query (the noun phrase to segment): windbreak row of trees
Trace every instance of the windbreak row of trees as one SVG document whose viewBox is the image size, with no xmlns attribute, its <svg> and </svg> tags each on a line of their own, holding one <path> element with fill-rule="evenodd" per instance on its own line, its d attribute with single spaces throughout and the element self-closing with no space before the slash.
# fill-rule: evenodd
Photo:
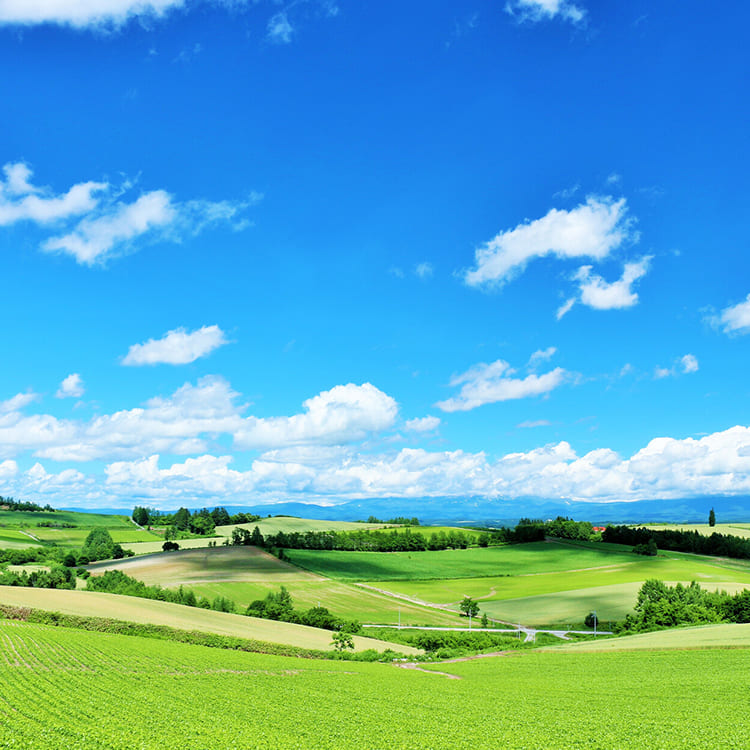
<svg viewBox="0 0 750 750">
<path fill-rule="evenodd" d="M 750 539 L 726 534 L 713 533 L 709 536 L 702 535 L 695 531 L 684 531 L 668 529 L 660 530 L 622 526 L 608 526 L 602 534 L 602 541 L 635 546 L 648 544 L 651 539 L 659 549 L 693 553 L 711 556 L 718 556 L 742 559 L 750 559 Z"/>
<path fill-rule="evenodd" d="M 384 531 L 380 530 L 334 531 L 283 532 L 264 536 L 256 525 L 252 532 L 242 528 L 234 529 L 232 535 L 232 544 L 284 549 L 336 550 L 351 551 L 373 551 L 380 552 L 464 549 L 472 543 L 474 536 L 458 530 L 436 532 L 429 535 L 413 532 L 407 527 L 402 530 Z M 481 536 L 479 542 L 487 546 L 490 536 L 486 534 Z"/>
<path fill-rule="evenodd" d="M 641 632 L 661 629 L 683 625 L 693 625 L 724 622 L 750 623 L 750 591 L 746 589 L 733 595 L 720 591 L 705 591 L 695 581 L 686 587 L 679 583 L 674 586 L 668 586 L 661 580 L 651 579 L 645 582 L 639 592 L 634 614 L 630 614 L 615 628 L 619 632 Z"/>
<path fill-rule="evenodd" d="M 260 520 L 260 516 L 249 513 L 239 513 L 232 515 L 223 507 L 216 507 L 211 510 L 205 508 L 191 512 L 186 508 L 182 507 L 173 513 L 165 513 L 141 506 L 136 506 L 133 511 L 132 516 L 133 521 L 141 526 L 165 526 L 176 532 L 188 532 L 193 534 L 206 535 L 212 535 L 216 526 L 235 524 L 251 523 Z"/>
<path fill-rule="evenodd" d="M 0 496 L 0 509 L 12 511 L 41 512 L 53 512 L 56 510 L 49 505 L 41 506 L 33 502 L 17 501 L 10 497 L 6 497 Z"/>
<path fill-rule="evenodd" d="M 0 571 L 0 585 L 8 586 L 42 588 L 51 589 L 76 589 L 76 573 L 70 568 L 58 564 L 53 566 L 48 570 L 42 570 L 29 572 L 23 571 L 19 573 L 8 570 Z"/>
</svg>

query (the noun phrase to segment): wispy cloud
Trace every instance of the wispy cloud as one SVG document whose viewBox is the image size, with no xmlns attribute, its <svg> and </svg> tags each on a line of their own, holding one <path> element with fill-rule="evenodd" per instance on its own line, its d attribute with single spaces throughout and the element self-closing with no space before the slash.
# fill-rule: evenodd
<svg viewBox="0 0 750 750">
<path fill-rule="evenodd" d="M 508 363 L 502 360 L 498 360 L 492 363 L 480 363 L 461 374 L 453 377 L 450 382 L 451 387 L 461 386 L 460 392 L 455 396 L 437 403 L 437 407 L 446 412 L 467 411 L 483 405 L 503 401 L 519 399 L 546 394 L 563 384 L 569 376 L 568 372 L 559 367 L 541 375 L 532 373 L 523 378 L 513 377 L 516 372 Z"/>
<path fill-rule="evenodd" d="M 294 33 L 294 29 L 290 22 L 286 11 L 282 11 L 273 15 L 269 20 L 267 26 L 267 38 L 274 43 L 287 44 L 291 42 Z"/>
<path fill-rule="evenodd" d="M 428 262 L 421 262 L 415 266 L 414 270 L 416 275 L 421 279 L 426 279 L 430 277 L 434 274 L 434 268 L 432 264 Z"/>
<path fill-rule="evenodd" d="M 682 374 L 689 374 L 699 371 L 699 362 L 695 355 L 689 353 L 677 359 L 671 367 L 667 368 L 661 366 L 657 366 L 654 371 L 654 379 L 660 379 L 676 376 Z"/>
<path fill-rule="evenodd" d="M 498 287 L 520 274 L 531 260 L 551 255 L 562 259 L 584 257 L 601 260 L 627 241 L 635 241 L 639 237 L 632 227 L 633 220 L 627 217 L 626 199 L 615 200 L 610 197 L 590 197 L 586 202 L 570 210 L 551 209 L 545 216 L 501 232 L 475 251 L 476 267 L 464 272 L 464 280 L 468 285 L 478 287 Z"/>
<path fill-rule="evenodd" d="M 130 347 L 128 352 L 122 360 L 122 364 L 128 366 L 135 366 L 165 364 L 178 365 L 187 364 L 206 356 L 218 348 L 229 343 L 223 331 L 216 325 L 211 325 L 189 332 L 185 328 L 180 328 L 169 331 L 161 339 L 151 339 L 141 344 L 135 344 Z"/>
<path fill-rule="evenodd" d="M 576 24 L 582 24 L 586 21 L 587 12 L 583 7 L 567 0 L 508 0 L 505 7 L 506 12 L 522 22 L 538 22 L 557 18 Z"/>
<path fill-rule="evenodd" d="M 737 304 L 726 307 L 716 316 L 710 317 L 710 322 L 718 326 L 727 334 L 746 334 L 750 332 L 750 294 L 748 294 L 745 300 Z"/>
<path fill-rule="evenodd" d="M 32 170 L 22 162 L 4 165 L 5 180 L 0 180 L 0 226 L 26 221 L 33 222 L 53 233 L 40 243 L 43 251 L 67 254 L 83 265 L 104 264 L 111 257 L 135 250 L 142 244 L 157 240 L 180 241 L 183 237 L 197 234 L 209 226 L 224 223 L 236 230 L 244 229 L 252 223 L 244 215 L 247 209 L 261 200 L 262 195 L 253 192 L 244 200 L 226 201 L 190 200 L 180 202 L 165 190 L 152 190 L 130 199 L 123 198 L 134 190 L 134 184 L 127 180 L 121 185 L 90 181 L 74 185 L 61 195 L 48 188 L 31 184 Z"/>
</svg>

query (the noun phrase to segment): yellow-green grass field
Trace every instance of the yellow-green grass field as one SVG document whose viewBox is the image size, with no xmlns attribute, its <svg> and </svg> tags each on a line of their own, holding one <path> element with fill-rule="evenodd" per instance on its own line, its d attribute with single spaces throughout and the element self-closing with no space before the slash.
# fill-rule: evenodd
<svg viewBox="0 0 750 750">
<path fill-rule="evenodd" d="M 125 545 L 126 549 L 133 551 L 137 556 L 162 552 L 164 541 L 163 537 L 157 537 L 157 541 L 132 542 Z M 224 541 L 223 537 L 200 537 L 196 538 L 183 540 L 176 540 L 179 545 L 181 550 L 206 548 L 214 544 L 221 546 Z"/>
<path fill-rule="evenodd" d="M 264 748 L 334 750 L 461 750 L 482 747 L 515 750 L 561 750 L 626 748 L 698 750 L 747 748 L 750 724 L 747 708 L 747 649 L 596 653 L 535 651 L 454 663 L 426 664 L 421 671 L 391 665 L 303 659 L 222 650 L 139 637 L 98 633 L 15 622 L 0 622 L 0 671 L 4 680 L 0 704 L 0 746 L 25 750 L 151 750 L 186 747 L 196 750 Z"/>
<path fill-rule="evenodd" d="M 262 518 L 255 523 L 226 525 L 216 527 L 216 533 L 222 536 L 231 537 L 232 531 L 236 528 L 246 529 L 252 531 L 256 525 L 264 536 L 281 532 L 288 533 L 296 532 L 303 533 L 309 531 L 356 531 L 387 528 L 394 528 L 392 525 L 338 521 L 306 519 L 288 516 Z"/>
<path fill-rule="evenodd" d="M 108 570 L 119 570 L 150 585 L 158 584 L 166 588 L 175 588 L 180 585 L 188 586 L 198 595 L 213 599 L 219 596 L 229 598 L 242 608 L 284 585 L 291 592 L 296 608 L 305 609 L 321 604 L 339 617 L 368 623 L 389 624 L 407 624 L 436 625 L 459 625 L 457 615 L 406 601 L 338 581 L 326 579 L 285 562 L 257 548 L 243 546 L 181 551 L 92 564 L 87 568 L 95 575 Z"/>
<path fill-rule="evenodd" d="M 750 524 L 733 523 L 725 524 L 716 524 L 713 528 L 708 524 L 656 524 L 643 526 L 643 528 L 658 531 L 674 530 L 679 531 L 695 531 L 702 535 L 709 536 L 714 533 L 750 538 Z"/>
<path fill-rule="evenodd" d="M 91 529 L 63 529 L 42 527 L 27 530 L 39 539 L 46 542 L 53 542 L 61 546 L 82 547 Z M 131 526 L 131 528 L 115 528 L 108 530 L 115 543 L 126 544 L 137 542 L 157 541 L 160 545 L 164 542 L 158 535 Z"/>
<path fill-rule="evenodd" d="M 741 648 L 746 649 L 750 648 L 750 624 L 723 623 L 721 624 L 672 629 L 594 641 L 586 641 L 549 646 L 540 650 L 547 651 L 584 652 L 601 652 L 676 649 Z"/>
<path fill-rule="evenodd" d="M 286 550 L 285 554 L 293 563 L 318 574 L 342 580 L 366 581 L 405 580 L 411 581 L 447 578 L 471 578 L 481 576 L 504 576 L 595 568 L 630 563 L 635 557 L 627 547 L 621 547 L 617 550 L 599 548 L 595 545 L 581 546 L 551 541 L 525 544 L 454 550 L 386 553 L 303 550 Z"/>
<path fill-rule="evenodd" d="M 0 528 L 0 549 L 21 549 L 39 545 L 40 543 L 22 531 L 16 529 Z"/>
<path fill-rule="evenodd" d="M 473 597 L 490 617 L 531 626 L 580 624 L 587 613 L 595 609 L 601 621 L 622 619 L 633 608 L 638 590 L 644 581 L 650 578 L 687 583 L 696 579 L 703 587 L 734 592 L 750 586 L 750 563 L 674 552 L 662 552 L 656 558 L 603 550 L 598 565 L 587 569 L 579 569 L 581 557 L 576 553 L 577 548 L 561 544 L 556 546 L 558 570 L 532 574 L 419 581 L 372 581 L 368 584 L 418 601 L 456 607 L 464 596 Z M 503 548 L 522 559 L 531 545 L 522 545 Z M 608 558 L 615 564 L 605 565 Z"/>
<path fill-rule="evenodd" d="M 34 512 L 28 511 L 20 511 L 0 510 L 0 525 L 7 526 L 22 526 L 34 527 L 41 522 L 49 522 L 54 524 L 69 523 L 83 528 L 104 527 L 109 529 L 120 528 L 135 528 L 132 522 L 126 515 L 115 515 L 63 510 Z"/>
<path fill-rule="evenodd" d="M 8 605 L 83 616 L 110 618 L 129 622 L 162 625 L 183 630 L 190 630 L 289 645 L 305 648 L 331 650 L 331 632 L 306 626 L 219 612 L 153 600 L 96 592 L 0 586 L 0 603 Z M 358 636 L 354 636 L 356 650 L 373 648 L 379 651 L 394 647 L 392 643 Z M 409 654 L 421 653 L 417 650 L 398 645 L 397 650 Z"/>
</svg>

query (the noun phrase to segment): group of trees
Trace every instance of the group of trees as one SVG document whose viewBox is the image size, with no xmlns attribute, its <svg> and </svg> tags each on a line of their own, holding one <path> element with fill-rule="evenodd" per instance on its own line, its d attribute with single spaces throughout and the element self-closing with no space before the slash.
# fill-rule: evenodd
<svg viewBox="0 0 750 750">
<path fill-rule="evenodd" d="M 33 502 L 19 501 L 15 501 L 13 498 L 0 496 L 0 509 L 12 511 L 41 512 L 53 512 L 56 510 L 49 505 L 41 506 Z"/>
<path fill-rule="evenodd" d="M 234 529 L 231 537 L 233 545 L 249 545 L 269 548 L 389 552 L 396 551 L 416 551 L 452 549 L 464 549 L 470 545 L 474 536 L 460 530 L 440 531 L 428 535 L 410 531 L 409 527 L 398 530 L 315 531 L 301 532 L 281 532 L 264 536 L 256 525 L 252 532 L 242 528 Z"/>
<path fill-rule="evenodd" d="M 750 539 L 726 534 L 712 533 L 709 537 L 694 531 L 683 531 L 672 529 L 657 530 L 624 526 L 607 526 L 602 535 L 603 541 L 633 546 L 648 545 L 652 540 L 658 549 L 695 553 L 703 555 L 750 559 Z"/>
<path fill-rule="evenodd" d="M 361 625 L 355 621 L 344 621 L 332 614 L 327 608 L 318 606 L 305 610 L 295 609 L 292 597 L 285 587 L 281 586 L 279 592 L 269 592 L 264 599 L 251 602 L 245 613 L 249 616 L 294 623 L 330 630 L 342 631 L 351 634 L 361 632 Z"/>
<path fill-rule="evenodd" d="M 133 552 L 129 550 L 124 550 L 120 544 L 114 542 L 108 530 L 104 528 L 95 528 L 89 533 L 79 554 L 68 553 L 74 560 L 70 566 L 83 565 L 99 560 L 112 559 L 120 559 L 127 556 L 132 556 Z"/>
<path fill-rule="evenodd" d="M 173 532 L 189 532 L 193 534 L 206 535 L 213 534 L 216 526 L 235 524 L 251 523 L 259 520 L 260 516 L 248 513 L 239 513 L 232 515 L 223 507 L 218 506 L 210 510 L 206 508 L 191 512 L 186 508 L 182 507 L 172 513 L 165 513 L 141 506 L 136 506 L 133 511 L 132 516 L 133 521 L 141 526 L 160 526 L 173 527 Z"/>
<path fill-rule="evenodd" d="M 716 592 L 703 590 L 695 581 L 686 587 L 679 583 L 670 587 L 660 580 L 650 579 L 645 582 L 639 591 L 634 614 L 627 615 L 624 621 L 616 626 L 618 631 L 638 632 L 661 629 L 681 625 L 725 622 L 750 623 L 750 591 L 746 589 L 734 595 L 721 591 Z"/>
<path fill-rule="evenodd" d="M 55 563 L 49 570 L 36 570 L 29 573 L 25 571 L 18 573 L 7 569 L 0 572 L 0 585 L 54 589 L 76 589 L 76 575 L 72 569 Z"/>
<path fill-rule="evenodd" d="M 409 518 L 400 516 L 385 520 L 379 519 L 373 515 L 370 515 L 365 523 L 374 524 L 387 524 L 409 526 L 419 526 L 421 521 L 416 517 Z"/>
</svg>

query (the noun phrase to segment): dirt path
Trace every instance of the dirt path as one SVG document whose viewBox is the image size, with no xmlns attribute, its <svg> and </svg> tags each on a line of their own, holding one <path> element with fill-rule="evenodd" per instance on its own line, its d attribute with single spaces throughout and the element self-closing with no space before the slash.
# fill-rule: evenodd
<svg viewBox="0 0 750 750">
<path fill-rule="evenodd" d="M 438 676 L 442 676 L 451 679 L 458 680 L 462 679 L 460 676 L 445 672 L 434 670 L 425 669 L 419 666 L 418 663 L 410 662 L 400 663 L 396 664 L 397 667 L 410 670 Z"/>
</svg>

